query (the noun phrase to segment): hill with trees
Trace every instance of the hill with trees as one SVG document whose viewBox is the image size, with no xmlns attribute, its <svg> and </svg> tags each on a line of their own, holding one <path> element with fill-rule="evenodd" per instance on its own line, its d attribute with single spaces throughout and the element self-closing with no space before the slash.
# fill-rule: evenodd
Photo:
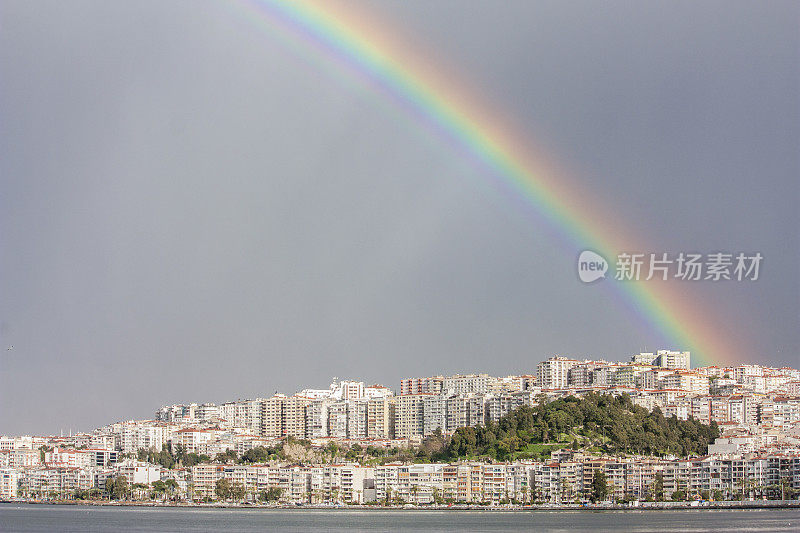
<svg viewBox="0 0 800 533">
<path fill-rule="evenodd" d="M 651 411 L 633 404 L 629 396 L 625 394 L 615 397 L 610 395 L 593 393 L 580 398 L 571 396 L 531 407 L 523 406 L 495 422 L 491 422 L 483 426 L 459 428 L 446 444 L 431 454 L 433 459 L 450 460 L 457 458 L 486 456 L 499 460 L 548 457 L 551 449 L 570 446 L 576 449 L 586 449 L 611 453 L 635 453 L 649 455 L 662 455 L 671 454 L 682 456 L 706 454 L 708 446 L 720 435 L 716 423 L 705 425 L 693 419 L 682 421 L 674 417 L 666 418 L 658 408 Z"/>
</svg>

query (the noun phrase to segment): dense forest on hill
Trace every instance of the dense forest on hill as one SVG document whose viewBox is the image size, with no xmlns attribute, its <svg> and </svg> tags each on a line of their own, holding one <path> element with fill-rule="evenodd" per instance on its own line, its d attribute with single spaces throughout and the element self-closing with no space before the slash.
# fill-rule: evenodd
<svg viewBox="0 0 800 533">
<path fill-rule="evenodd" d="M 538 458 L 548 455 L 552 448 L 568 446 L 612 453 L 636 453 L 650 455 L 674 454 L 680 456 L 704 454 L 720 432 L 716 424 L 706 425 L 692 419 L 683 422 L 675 417 L 666 418 L 658 408 L 652 411 L 634 405 L 628 395 L 613 396 L 602 394 L 589 394 L 581 398 L 568 397 L 530 407 L 523 406 L 505 416 L 495 423 L 491 422 L 484 426 L 459 428 L 444 446 L 432 454 L 442 459 L 487 456 L 500 460 L 523 458 Z"/>
</svg>

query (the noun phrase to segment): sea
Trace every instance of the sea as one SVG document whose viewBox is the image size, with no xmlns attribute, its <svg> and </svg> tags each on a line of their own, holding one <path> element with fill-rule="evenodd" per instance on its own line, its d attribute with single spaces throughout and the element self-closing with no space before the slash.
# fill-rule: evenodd
<svg viewBox="0 0 800 533">
<path fill-rule="evenodd" d="M 395 510 L 309 509 L 173 508 L 25 504 L 0 504 L 0 532 L 88 532 L 113 531 L 144 532 L 198 532 L 215 531 L 238 532 L 278 531 L 301 532 L 354 532 L 396 531 L 487 532 L 510 531 L 562 532 L 589 531 L 596 533 L 611 532 L 710 532 L 715 531 L 762 532 L 800 531 L 800 509 L 699 510 L 543 511 Z"/>
</svg>

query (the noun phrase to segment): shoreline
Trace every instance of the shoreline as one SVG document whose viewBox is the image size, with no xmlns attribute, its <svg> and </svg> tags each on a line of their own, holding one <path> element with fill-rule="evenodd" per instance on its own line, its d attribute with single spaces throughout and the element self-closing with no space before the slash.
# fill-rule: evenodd
<svg viewBox="0 0 800 533">
<path fill-rule="evenodd" d="M 319 505 L 313 504 L 293 505 L 289 504 L 283 505 L 220 503 L 141 502 L 127 501 L 123 502 L 66 500 L 45 501 L 35 500 L 0 500 L 0 504 L 80 506 L 93 507 L 146 508 L 185 509 L 227 509 L 238 510 L 247 509 L 269 511 L 303 511 L 307 510 L 324 511 L 346 511 L 351 510 L 366 511 L 455 511 L 524 512 L 560 512 L 589 511 L 593 512 L 614 511 L 659 511 L 684 510 L 688 511 L 711 510 L 800 509 L 800 501 L 795 500 L 708 502 L 693 505 L 692 502 L 643 502 L 639 505 L 603 504 L 532 505 L 520 506 L 489 506 L 465 504 L 441 505 L 394 505 L 390 506 L 372 505 Z"/>
</svg>

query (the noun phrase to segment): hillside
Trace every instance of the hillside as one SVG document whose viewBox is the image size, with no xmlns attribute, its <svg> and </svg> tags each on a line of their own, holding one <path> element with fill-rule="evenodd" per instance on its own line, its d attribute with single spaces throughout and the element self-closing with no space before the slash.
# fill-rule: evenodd
<svg viewBox="0 0 800 533">
<path fill-rule="evenodd" d="M 551 448 L 568 446 L 612 453 L 634 453 L 650 455 L 672 454 L 681 456 L 705 454 L 708 446 L 720 434 L 716 424 L 706 425 L 692 419 L 681 421 L 674 417 L 665 418 L 659 408 L 652 411 L 633 405 L 628 395 L 613 397 L 609 395 L 590 394 L 582 398 L 569 397 L 530 407 L 524 406 L 510 413 L 497 422 L 478 427 L 459 428 L 437 455 L 449 459 L 465 457 L 487 456 L 500 460 L 526 458 L 539 458 L 549 455 Z"/>
</svg>

